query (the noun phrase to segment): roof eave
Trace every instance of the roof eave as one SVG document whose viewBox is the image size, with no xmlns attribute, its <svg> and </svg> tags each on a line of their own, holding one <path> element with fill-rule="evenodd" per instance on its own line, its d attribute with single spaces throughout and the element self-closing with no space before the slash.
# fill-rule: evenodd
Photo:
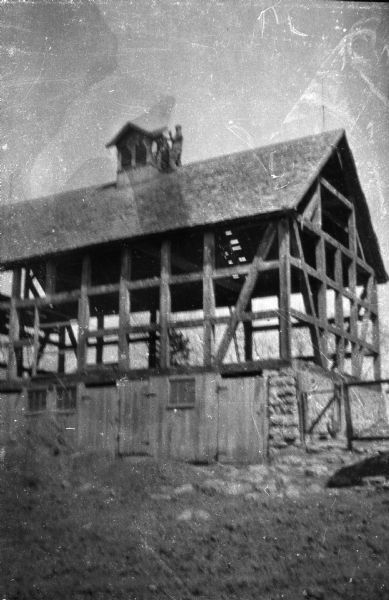
<svg viewBox="0 0 389 600">
<path fill-rule="evenodd" d="M 132 129 L 140 133 L 142 133 L 154 138 L 159 136 L 167 130 L 168 126 L 166 125 L 153 130 L 149 130 L 141 127 L 132 122 L 128 122 L 118 133 L 112 140 L 105 145 L 106 149 L 107 148 L 117 145 L 120 141 L 128 132 L 128 131 Z"/>
<path fill-rule="evenodd" d="M 297 210 L 293 207 L 282 207 L 282 208 L 252 215 L 246 215 L 225 220 L 216 220 L 210 223 L 200 223 L 179 228 L 173 228 L 162 231 L 151 231 L 144 234 L 132 236 L 125 236 L 112 240 L 101 241 L 54 252 L 48 254 L 44 253 L 30 254 L 26 257 L 20 257 L 15 259 L 0 261 L 0 266 L 8 270 L 20 267 L 28 263 L 41 260 L 43 258 L 48 259 L 72 253 L 82 252 L 86 250 L 105 246 L 105 245 L 129 243 L 148 238 L 156 238 L 176 234 L 184 233 L 188 231 L 199 230 L 209 230 L 222 225 L 228 227 L 238 223 L 242 224 L 254 221 L 266 221 L 283 217 L 294 214 Z"/>
</svg>

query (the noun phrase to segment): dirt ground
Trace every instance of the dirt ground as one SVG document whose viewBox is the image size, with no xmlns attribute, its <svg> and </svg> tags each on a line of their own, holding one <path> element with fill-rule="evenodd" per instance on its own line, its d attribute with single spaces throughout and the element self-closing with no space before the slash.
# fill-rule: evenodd
<svg viewBox="0 0 389 600">
<path fill-rule="evenodd" d="M 0 525 L 1 561 L 0 598 L 8 600 L 61 599 L 84 600 L 169 598 L 176 600 L 195 598 L 218 599 L 301 600 L 305 599 L 389 599 L 389 488 L 382 471 L 389 477 L 387 456 L 384 468 L 374 470 L 375 480 L 362 480 L 354 487 L 328 488 L 326 484 L 333 473 L 346 464 L 361 461 L 362 455 L 287 457 L 274 466 L 235 467 L 224 465 L 199 466 L 132 458 L 112 461 L 102 457 L 86 457 L 68 452 L 60 445 L 47 445 L 43 452 L 21 451 L 17 444 L 1 453 L 0 483 L 1 519 Z"/>
</svg>

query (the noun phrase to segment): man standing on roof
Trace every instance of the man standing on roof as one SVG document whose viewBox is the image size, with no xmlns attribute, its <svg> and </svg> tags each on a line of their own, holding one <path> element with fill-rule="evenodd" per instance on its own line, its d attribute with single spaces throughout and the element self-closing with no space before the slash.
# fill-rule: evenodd
<svg viewBox="0 0 389 600">
<path fill-rule="evenodd" d="M 181 166 L 181 156 L 182 152 L 183 140 L 182 129 L 180 125 L 175 125 L 175 134 L 174 138 L 170 130 L 169 135 L 172 143 L 171 154 L 171 159 L 174 166 Z"/>
<path fill-rule="evenodd" d="M 157 140 L 157 150 L 155 156 L 156 165 L 160 171 L 167 171 L 170 169 L 171 157 L 171 151 L 168 138 L 162 134 Z"/>
</svg>

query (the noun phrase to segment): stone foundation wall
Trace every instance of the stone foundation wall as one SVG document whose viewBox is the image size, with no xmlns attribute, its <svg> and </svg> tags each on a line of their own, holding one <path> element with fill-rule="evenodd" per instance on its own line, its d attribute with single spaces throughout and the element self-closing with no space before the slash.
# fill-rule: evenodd
<svg viewBox="0 0 389 600">
<path fill-rule="evenodd" d="M 298 401 L 297 373 L 291 368 L 268 372 L 267 371 L 268 385 L 268 449 L 270 457 L 282 450 L 289 447 L 300 448 L 302 444 L 300 431 Z"/>
<path fill-rule="evenodd" d="M 342 395 L 337 394 L 333 402 L 336 386 L 342 382 L 336 373 L 329 373 L 313 365 L 295 364 L 288 368 L 265 372 L 264 375 L 267 379 L 267 453 L 270 458 L 279 457 L 284 454 L 295 453 L 298 449 L 312 452 L 347 447 L 345 400 Z M 387 425 L 386 405 L 387 398 L 380 385 L 354 386 L 349 388 L 351 416 L 355 433 L 363 435 L 381 435 Z M 307 433 L 312 425 L 315 425 L 311 434 Z M 305 435 L 303 424 L 303 416 L 305 420 Z"/>
</svg>

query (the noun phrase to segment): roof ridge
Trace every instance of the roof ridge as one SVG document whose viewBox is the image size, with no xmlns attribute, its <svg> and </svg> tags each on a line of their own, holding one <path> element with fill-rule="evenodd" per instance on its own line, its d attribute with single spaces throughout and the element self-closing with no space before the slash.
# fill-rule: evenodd
<svg viewBox="0 0 389 600">
<path fill-rule="evenodd" d="M 310 138 L 313 139 L 323 137 L 324 135 L 328 135 L 338 133 L 337 141 L 346 133 L 344 128 L 339 128 L 315 134 L 308 135 L 301 137 L 297 137 L 278 142 L 269 143 L 259 146 L 250 149 L 233 152 L 227 154 L 223 154 L 192 162 L 184 164 L 182 168 L 199 164 L 202 164 L 223 158 L 248 154 L 255 152 L 259 150 L 265 150 L 274 147 L 290 144 L 297 142 L 303 142 Z"/>
</svg>

